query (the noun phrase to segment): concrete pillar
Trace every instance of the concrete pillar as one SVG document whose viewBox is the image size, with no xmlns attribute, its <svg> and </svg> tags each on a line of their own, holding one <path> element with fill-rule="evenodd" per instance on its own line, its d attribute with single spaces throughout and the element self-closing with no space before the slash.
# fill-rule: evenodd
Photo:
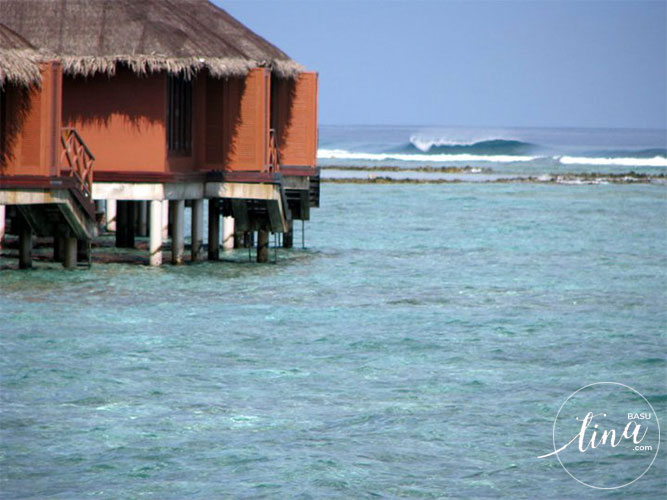
<svg viewBox="0 0 667 500">
<path fill-rule="evenodd" d="M 171 203 L 175 200 L 170 200 L 169 203 L 168 219 L 167 224 L 167 230 L 168 238 L 174 237 L 173 236 L 173 230 L 174 212 L 173 203 Z"/>
<path fill-rule="evenodd" d="M 65 246 L 63 266 L 68 269 L 75 268 L 77 264 L 77 238 L 71 236 L 63 237 Z"/>
<path fill-rule="evenodd" d="M 149 252 L 150 252 L 149 261 L 151 266 L 160 266 L 162 262 L 163 222 L 163 202 L 159 200 L 152 200 L 150 203 L 150 229 Z"/>
<path fill-rule="evenodd" d="M 5 205 L 0 205 L 0 248 L 3 248 L 3 244 L 5 235 L 6 227 L 6 209 Z"/>
<path fill-rule="evenodd" d="M 235 222 L 233 217 L 229 216 L 227 217 L 223 217 L 223 234 L 222 238 L 223 242 L 223 250 L 231 250 L 235 248 L 234 241 L 234 232 Z"/>
<path fill-rule="evenodd" d="M 170 212 L 172 212 L 172 264 L 178 265 L 183 263 L 184 245 L 184 200 L 170 200 Z"/>
<path fill-rule="evenodd" d="M 220 217 L 218 201 L 217 199 L 210 199 L 209 204 L 208 223 L 209 221 L 208 240 L 208 260 L 219 260 L 220 230 Z"/>
<path fill-rule="evenodd" d="M 204 199 L 196 199 L 192 201 L 191 216 L 191 260 L 194 262 L 199 260 L 203 243 L 203 209 Z"/>
<path fill-rule="evenodd" d="M 138 222 L 137 235 L 144 237 L 148 235 L 148 228 L 147 230 L 148 222 L 148 201 L 137 201 L 138 209 Z"/>
<path fill-rule="evenodd" d="M 265 230 L 262 229 L 258 230 L 257 243 L 257 263 L 264 263 L 268 262 L 269 254 L 269 232 Z"/>
<path fill-rule="evenodd" d="M 169 238 L 169 200 L 164 200 L 160 203 L 162 203 L 162 237 L 163 241 Z"/>
<path fill-rule="evenodd" d="M 283 248 L 292 248 L 293 246 L 293 224 L 291 219 L 290 219 L 286 222 L 288 222 L 288 230 L 283 233 Z"/>
<path fill-rule="evenodd" d="M 106 200 L 106 230 L 110 232 L 116 231 L 117 204 L 116 200 L 112 200 L 108 199 L 110 200 Z"/>
<path fill-rule="evenodd" d="M 19 269 L 28 269 L 32 267 L 32 231 L 29 225 L 25 222 L 23 222 L 19 230 Z"/>
</svg>

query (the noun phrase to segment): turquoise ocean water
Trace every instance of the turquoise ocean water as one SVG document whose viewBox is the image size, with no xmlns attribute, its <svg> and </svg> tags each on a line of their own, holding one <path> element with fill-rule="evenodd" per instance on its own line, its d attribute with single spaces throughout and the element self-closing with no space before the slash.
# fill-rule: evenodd
<svg viewBox="0 0 667 500">
<path fill-rule="evenodd" d="M 642 479 L 620 490 L 600 491 L 585 487 L 568 476 L 556 459 L 537 459 L 552 450 L 552 423 L 561 404 L 575 390 L 594 381 L 617 381 L 638 389 L 652 403 L 661 422 L 667 422 L 667 365 L 665 358 L 667 259 L 667 191 L 664 185 L 644 184 L 573 185 L 541 184 L 352 185 L 324 183 L 321 206 L 307 225 L 306 250 L 279 251 L 277 265 L 248 264 L 245 251 L 228 254 L 229 262 L 151 268 L 125 264 L 96 264 L 88 271 L 64 272 L 59 266 L 39 262 L 34 271 L 0 271 L 0 498 L 665 498 L 665 446 Z M 620 450 L 615 459 L 631 468 L 638 455 Z M 624 481 L 627 470 L 615 468 L 613 480 Z"/>
</svg>

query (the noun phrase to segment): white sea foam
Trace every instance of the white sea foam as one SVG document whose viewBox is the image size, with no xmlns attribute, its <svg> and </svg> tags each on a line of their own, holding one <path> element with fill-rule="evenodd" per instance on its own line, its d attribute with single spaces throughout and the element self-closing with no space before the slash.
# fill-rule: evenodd
<svg viewBox="0 0 667 500">
<path fill-rule="evenodd" d="M 445 137 L 435 138 L 437 139 L 421 137 L 414 135 L 410 137 L 410 143 L 423 152 L 428 152 L 432 147 L 447 146 L 471 146 L 479 142 L 490 140 L 490 138 L 486 138 L 471 140 L 457 140 Z"/>
<path fill-rule="evenodd" d="M 429 154 L 353 152 L 341 149 L 319 149 L 317 156 L 320 159 L 374 161 L 433 162 L 483 162 L 504 163 L 525 162 L 549 158 L 541 156 L 515 155 L 491 155 L 469 154 Z M 649 158 L 620 157 L 616 158 L 594 157 L 556 156 L 552 159 L 564 165 L 583 165 L 637 167 L 667 167 L 667 158 L 660 156 Z"/>
<path fill-rule="evenodd" d="M 652 158 L 635 158 L 629 157 L 607 158 L 599 157 L 595 158 L 587 157 L 578 157 L 564 156 L 559 158 L 559 163 L 567 165 L 592 165 L 607 166 L 652 167 L 667 167 L 667 158 L 659 156 L 656 156 Z"/>
<path fill-rule="evenodd" d="M 559 184 L 578 185 L 605 185 L 610 183 L 607 180 L 603 179 L 562 179 L 557 177 L 555 181 Z"/>
<path fill-rule="evenodd" d="M 533 156 L 495 155 L 452 154 L 417 154 L 395 153 L 377 153 L 355 152 L 339 149 L 319 149 L 317 155 L 319 159 L 355 160 L 368 161 L 383 161 L 392 160 L 407 161 L 430 162 L 497 162 L 504 163 L 532 161 L 539 157 Z"/>
</svg>

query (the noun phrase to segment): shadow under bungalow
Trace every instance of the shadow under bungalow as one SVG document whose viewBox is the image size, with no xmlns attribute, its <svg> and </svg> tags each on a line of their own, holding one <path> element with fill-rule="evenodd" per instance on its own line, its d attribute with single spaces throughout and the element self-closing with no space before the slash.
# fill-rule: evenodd
<svg viewBox="0 0 667 500">
<path fill-rule="evenodd" d="M 149 236 L 149 264 L 161 265 L 164 245 L 170 242 L 172 263 L 182 263 L 185 257 L 185 204 L 192 206 L 190 260 L 219 259 L 220 249 L 247 246 L 256 238 L 258 262 L 268 261 L 269 233 L 281 233 L 284 246 L 291 247 L 294 220 L 308 220 L 310 208 L 319 204 L 319 173 L 316 167 L 317 133 L 317 73 L 306 71 L 279 49 L 206 0 L 166 1 L 125 1 L 3 0 L 0 20 L 0 245 L 6 233 L 18 237 L 19 267 L 30 267 L 33 236 L 53 237 L 53 257 L 69 268 L 90 257 L 90 243 L 101 229 L 115 232 L 116 247 L 135 247 L 135 236 Z M 204 211 L 208 212 L 208 247 L 204 248 Z"/>
</svg>

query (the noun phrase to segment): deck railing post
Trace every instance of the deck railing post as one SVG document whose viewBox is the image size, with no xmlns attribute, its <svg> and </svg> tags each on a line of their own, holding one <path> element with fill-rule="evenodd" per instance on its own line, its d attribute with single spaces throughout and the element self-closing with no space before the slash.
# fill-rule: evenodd
<svg viewBox="0 0 667 500">
<path fill-rule="evenodd" d="M 62 151 L 61 154 L 61 165 L 69 168 L 69 176 L 76 180 L 78 189 L 88 198 L 92 200 L 92 192 L 93 170 L 94 157 L 84 142 L 75 129 L 66 127 L 62 129 L 61 138 Z"/>
</svg>

